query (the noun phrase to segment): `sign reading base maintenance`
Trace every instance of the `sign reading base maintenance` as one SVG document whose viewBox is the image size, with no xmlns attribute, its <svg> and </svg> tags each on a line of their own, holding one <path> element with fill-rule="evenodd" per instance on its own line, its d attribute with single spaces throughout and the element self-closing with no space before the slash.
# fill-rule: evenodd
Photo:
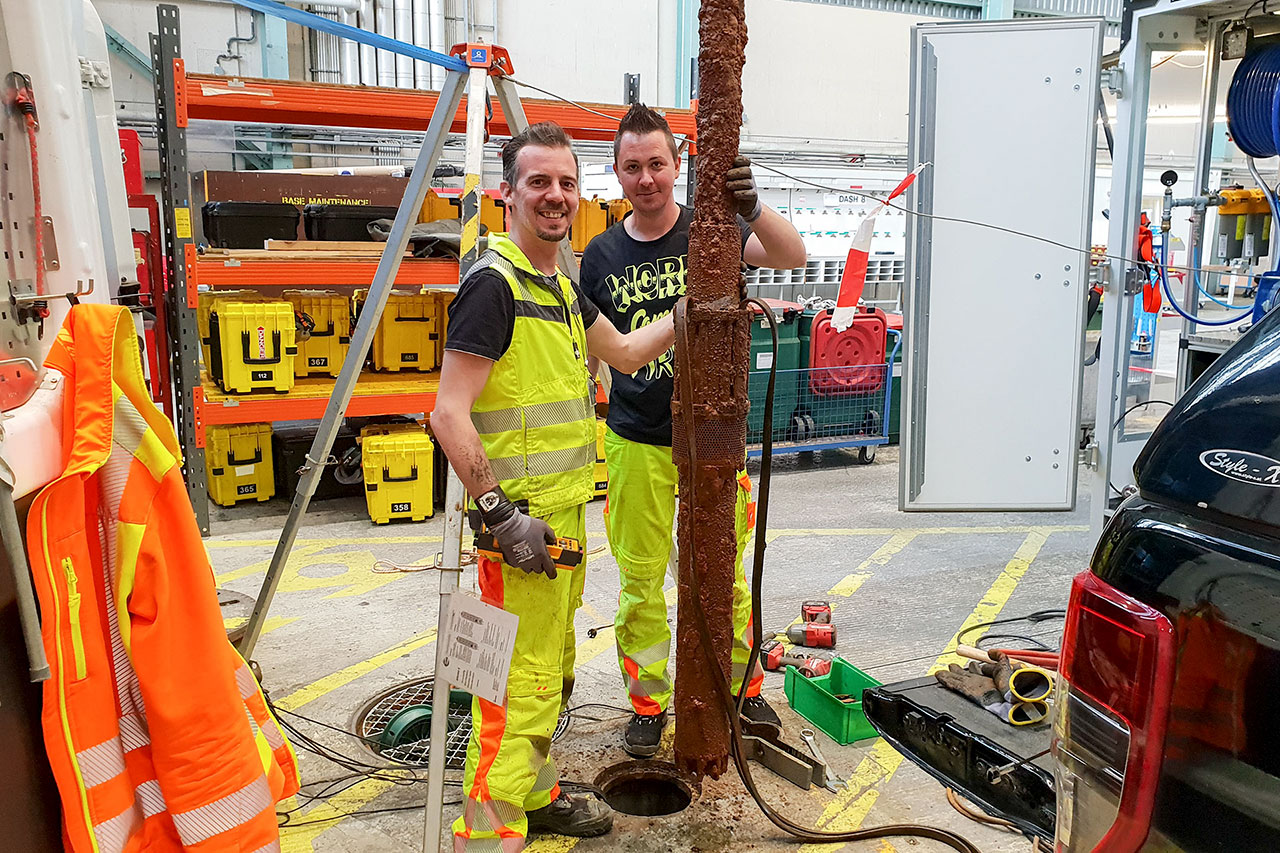
<svg viewBox="0 0 1280 853">
<path fill-rule="evenodd" d="M 908 234 L 900 505 L 905 510 L 1069 510 L 1075 502 L 1086 297 L 1088 282 L 1099 69 L 1103 30 L 1102 19 L 1065 18 L 916 26 L 913 30 L 913 88 L 910 129 L 911 163 L 930 163 L 913 188 Z"/>
<path fill-rule="evenodd" d="M 445 646 L 442 677 L 449 683 L 496 704 L 502 704 L 505 700 L 507 682 L 518 625 L 519 617 L 466 594 L 455 593 L 450 596 L 447 623 L 444 628 L 443 639 Z"/>
</svg>

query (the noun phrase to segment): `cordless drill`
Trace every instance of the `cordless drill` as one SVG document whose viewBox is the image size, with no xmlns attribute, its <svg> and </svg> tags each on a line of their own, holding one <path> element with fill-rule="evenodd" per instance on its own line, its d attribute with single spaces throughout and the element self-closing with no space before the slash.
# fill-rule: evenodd
<svg viewBox="0 0 1280 853">
<path fill-rule="evenodd" d="M 831 663 L 828 659 L 808 656 L 803 654 L 791 655 L 786 654 L 786 648 L 778 640 L 769 640 L 762 643 L 760 660 L 764 668 L 770 671 L 780 671 L 789 666 L 795 667 L 804 677 L 813 677 L 825 674 L 830 671 Z"/>
<path fill-rule="evenodd" d="M 836 641 L 836 628 L 832 624 L 813 621 L 790 626 L 786 632 L 787 639 L 795 645 L 813 648 L 834 648 Z"/>
</svg>

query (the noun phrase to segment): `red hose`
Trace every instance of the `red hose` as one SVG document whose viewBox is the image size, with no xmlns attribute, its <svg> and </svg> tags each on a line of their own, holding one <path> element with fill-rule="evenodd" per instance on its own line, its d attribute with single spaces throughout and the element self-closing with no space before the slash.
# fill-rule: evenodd
<svg viewBox="0 0 1280 853">
<path fill-rule="evenodd" d="M 45 256 L 43 214 L 39 172 L 37 131 L 39 127 L 33 98 L 29 89 L 24 86 L 17 89 L 14 95 L 14 104 L 23 116 L 29 145 L 32 177 L 34 214 L 36 281 L 36 294 L 43 295 L 47 293 L 45 285 Z M 48 316 L 48 308 L 42 308 L 42 316 Z"/>
</svg>

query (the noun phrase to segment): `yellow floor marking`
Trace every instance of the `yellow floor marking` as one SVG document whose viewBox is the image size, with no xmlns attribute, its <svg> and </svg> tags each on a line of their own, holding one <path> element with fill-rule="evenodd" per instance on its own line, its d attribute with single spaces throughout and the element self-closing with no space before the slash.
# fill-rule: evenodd
<svg viewBox="0 0 1280 853">
<path fill-rule="evenodd" d="M 257 574 L 265 574 L 271 563 L 271 556 L 264 559 L 250 564 L 246 566 L 219 574 L 215 574 L 215 583 L 220 586 L 232 581 Z M 317 552 L 328 546 L 324 545 L 306 545 L 295 548 L 291 553 L 284 572 L 297 571 L 302 565 L 309 565 L 308 559 Z"/>
<path fill-rule="evenodd" d="M 959 636 L 973 626 L 996 619 L 1016 587 L 1047 540 L 1048 533 L 1044 531 L 1031 531 L 1001 574 L 974 610 L 948 642 L 945 652 L 930 669 L 930 673 L 945 668 L 951 663 L 964 663 L 963 659 L 955 654 Z M 965 639 L 971 644 L 986 631 L 975 631 Z"/>
<path fill-rule="evenodd" d="M 348 546 L 365 542 L 373 544 L 425 544 L 440 543 L 442 539 L 441 535 L 427 536 L 385 536 L 378 535 L 365 537 L 319 538 L 299 538 L 295 540 L 295 554 L 298 547 L 309 547 L 322 548 L 343 545 Z M 206 541 L 206 547 L 213 548 L 268 547 L 273 548 L 277 545 L 278 539 L 230 539 Z"/>
<path fill-rule="evenodd" d="M 919 531 L 909 530 L 895 534 L 855 568 L 853 572 L 842 579 L 828 591 L 827 595 L 838 598 L 848 598 L 857 592 L 860 588 L 873 574 L 869 569 L 886 565 L 890 560 L 916 538 Z M 801 616 L 796 616 L 788 626 L 801 624 Z M 839 601 L 829 601 L 833 610 L 837 609 Z M 780 638 L 784 645 L 792 645 L 784 638 Z"/>
<path fill-rule="evenodd" d="M 1011 525 L 1002 526 L 943 527 L 925 528 L 778 528 L 769 530 L 767 536 L 770 543 L 781 537 L 860 536 L 876 536 L 906 534 L 917 535 L 965 535 L 1027 533 L 1038 530 L 1047 533 L 1072 532 L 1085 532 L 1089 530 L 1089 526 L 1077 525 Z"/>
<path fill-rule="evenodd" d="M 296 812 L 291 818 L 308 826 L 282 827 L 280 831 L 280 853 L 313 853 L 315 839 L 345 818 L 394 786 L 394 782 L 383 780 L 367 779 L 337 794 L 306 812 Z M 311 821 L 324 821 L 315 824 Z"/>
<path fill-rule="evenodd" d="M 542 836 L 534 839 L 525 846 L 526 853 L 567 853 L 578 844 L 579 839 L 562 836 Z"/>
<path fill-rule="evenodd" d="M 829 831 L 851 831 L 860 828 L 880 795 L 880 787 L 893 776 L 905 758 L 883 740 L 877 740 L 850 778 L 848 786 L 827 805 L 817 822 L 817 828 Z M 971 626 L 997 618 L 1019 582 L 1044 545 L 1048 535 L 1061 528 L 1041 527 L 1031 529 L 1013 557 L 950 641 L 929 671 L 934 671 L 957 659 L 954 653 L 959 633 Z M 798 853 L 811 853 L 841 849 L 838 845 L 804 845 Z M 980 630 L 965 638 L 975 642 L 986 630 Z"/>
<path fill-rule="evenodd" d="M 775 528 L 768 531 L 770 541 L 780 536 L 801 536 L 820 535 L 843 536 L 868 536 L 891 535 L 910 532 L 919 535 L 1022 533 L 1039 530 L 1051 533 L 1060 532 L 1085 532 L 1090 528 L 1085 525 L 1008 525 L 996 526 L 909 528 L 886 527 L 874 528 Z M 397 535 L 393 536 L 372 535 L 368 536 L 335 538 L 298 538 L 294 547 L 309 546 L 320 548 L 342 545 L 349 546 L 364 544 L 433 544 L 442 542 L 440 535 L 428 536 Z M 226 539 L 205 541 L 205 545 L 211 549 L 255 547 L 275 547 L 278 539 Z M 604 537 L 592 533 L 588 538 L 593 540 Z"/>
<path fill-rule="evenodd" d="M 417 635 L 375 656 L 335 672 L 297 690 L 275 703 L 281 708 L 288 711 L 294 711 L 315 700 L 375 670 L 400 657 L 429 644 L 436 638 L 436 629 L 432 628 Z"/>
<path fill-rule="evenodd" d="M 265 635 L 277 629 L 297 621 L 299 617 L 286 617 L 276 616 L 267 618 L 261 631 L 260 636 Z M 228 632 L 248 622 L 248 617 L 235 617 L 224 619 L 224 627 Z"/>
</svg>

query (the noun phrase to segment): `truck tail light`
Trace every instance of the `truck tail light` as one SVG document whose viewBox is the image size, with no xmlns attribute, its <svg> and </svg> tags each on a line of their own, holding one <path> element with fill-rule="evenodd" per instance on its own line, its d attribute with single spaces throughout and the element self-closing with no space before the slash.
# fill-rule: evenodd
<svg viewBox="0 0 1280 853">
<path fill-rule="evenodd" d="M 1133 599 L 1086 570 L 1075 578 L 1066 620 L 1053 737 L 1057 788 L 1057 853 L 1101 852 L 1134 853 L 1145 843 L 1154 806 L 1173 682 L 1175 645 L 1172 624 L 1161 612 Z"/>
</svg>

